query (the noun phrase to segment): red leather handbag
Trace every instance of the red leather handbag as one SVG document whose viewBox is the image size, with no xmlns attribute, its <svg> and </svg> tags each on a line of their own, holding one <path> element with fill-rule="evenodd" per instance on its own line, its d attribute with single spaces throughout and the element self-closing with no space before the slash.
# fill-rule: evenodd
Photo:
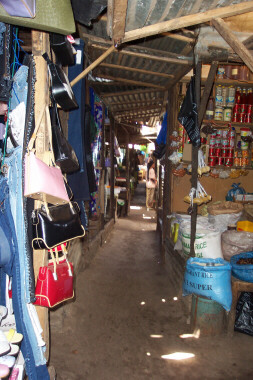
<svg viewBox="0 0 253 380">
<path fill-rule="evenodd" d="M 61 303 L 74 297 L 73 282 L 73 264 L 68 261 L 66 254 L 66 249 L 63 245 L 62 249 L 64 256 L 60 260 L 58 257 L 58 251 L 56 254 L 56 259 L 52 250 L 50 250 L 52 260 L 48 264 L 47 266 L 40 267 L 36 286 L 35 293 L 36 301 L 33 303 L 36 305 L 51 308 Z"/>
</svg>

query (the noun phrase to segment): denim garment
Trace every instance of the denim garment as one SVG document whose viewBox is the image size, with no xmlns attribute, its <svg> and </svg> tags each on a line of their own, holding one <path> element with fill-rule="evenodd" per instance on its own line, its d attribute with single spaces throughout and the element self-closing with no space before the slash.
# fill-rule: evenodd
<svg viewBox="0 0 253 380">
<path fill-rule="evenodd" d="M 22 311 L 21 294 L 17 291 L 18 287 L 17 280 L 20 276 L 18 270 L 18 276 L 16 276 L 16 268 L 17 270 L 16 262 L 18 261 L 18 257 L 17 242 L 14 223 L 12 217 L 9 221 L 9 228 L 12 232 L 10 237 L 11 245 L 13 252 L 14 261 L 13 266 L 13 275 L 12 279 L 13 291 L 13 304 L 15 315 L 17 331 L 23 334 L 22 351 L 26 362 L 26 366 L 27 374 L 29 374 L 29 377 L 33 379 L 37 379 L 36 370 L 31 347 L 29 341 L 28 335 L 24 326 L 23 322 Z M 7 179 L 2 176 L 0 178 L 0 189 L 1 209 L 0 213 L 5 214 L 7 221 L 8 219 L 7 215 L 10 211 L 9 191 Z M 0 282 L 1 288 L 0 297 L 1 305 L 6 305 L 5 293 L 6 287 L 6 274 L 2 268 L 0 268 Z M 1 216 L 1 221 L 3 219 Z M 9 229 L 7 233 L 9 234 Z"/>
<path fill-rule="evenodd" d="M 23 207 L 22 174 L 22 147 L 16 147 L 11 156 L 4 160 L 8 167 L 7 174 L 7 178 L 10 190 L 10 204 L 16 232 L 18 248 L 18 256 L 16 272 L 20 272 L 16 275 L 21 279 L 17 281 L 17 292 L 19 295 L 22 306 L 22 317 L 24 325 L 29 337 L 29 341 L 32 349 L 30 353 L 34 358 L 35 364 L 37 366 L 42 366 L 46 364 L 46 361 L 41 347 L 39 347 L 26 304 L 29 291 L 28 283 L 29 279 L 30 267 L 27 260 L 26 239 L 26 231 L 24 222 Z"/>
<path fill-rule="evenodd" d="M 11 213 L 9 197 L 9 190 L 8 186 L 7 181 L 2 175 L 0 178 L 0 265 L 6 273 L 10 276 L 12 275 L 12 269 L 15 252 L 13 237 L 15 233 L 12 214 Z"/>
<path fill-rule="evenodd" d="M 11 111 L 15 109 L 21 102 L 24 102 L 26 106 L 27 99 L 28 85 L 27 81 L 28 73 L 28 66 L 22 65 L 17 71 L 14 76 L 13 79 L 13 84 L 12 88 L 10 106 L 9 110 Z"/>
</svg>

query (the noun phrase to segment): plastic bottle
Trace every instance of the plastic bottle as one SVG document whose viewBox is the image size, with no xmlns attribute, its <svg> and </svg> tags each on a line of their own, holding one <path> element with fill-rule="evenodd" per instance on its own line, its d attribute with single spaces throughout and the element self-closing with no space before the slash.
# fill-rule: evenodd
<svg viewBox="0 0 253 380">
<path fill-rule="evenodd" d="M 236 88 L 235 97 L 235 104 L 240 104 L 241 102 L 241 88 L 239 87 Z"/>
<path fill-rule="evenodd" d="M 249 88 L 247 92 L 247 104 L 249 105 L 253 105 L 253 97 L 252 88 Z"/>
<path fill-rule="evenodd" d="M 240 104 L 247 104 L 247 97 L 246 88 L 243 88 L 243 89 L 240 100 Z"/>
<path fill-rule="evenodd" d="M 209 120 L 213 119 L 214 117 L 214 102 L 213 97 L 210 97 L 207 105 L 206 112 L 206 119 Z"/>
</svg>

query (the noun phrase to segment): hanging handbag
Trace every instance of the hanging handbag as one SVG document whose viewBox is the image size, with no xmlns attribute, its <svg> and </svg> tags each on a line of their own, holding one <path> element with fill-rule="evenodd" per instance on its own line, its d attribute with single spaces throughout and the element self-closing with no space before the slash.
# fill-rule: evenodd
<svg viewBox="0 0 253 380">
<path fill-rule="evenodd" d="M 0 0 L 1 5 L 2 5 L 7 13 L 11 16 L 34 18 L 36 14 L 35 12 L 36 10 L 36 1 L 34 0 Z"/>
<path fill-rule="evenodd" d="M 52 102 L 54 103 L 50 113 L 51 113 L 52 133 L 52 142 L 55 160 L 56 165 L 60 167 L 63 173 L 69 174 L 75 172 L 79 170 L 79 163 L 76 155 L 74 150 L 65 137 L 63 133 L 59 116 L 56 103 Z"/>
<path fill-rule="evenodd" d="M 62 64 L 62 66 L 65 66 L 74 65 L 75 61 L 72 45 L 69 41 L 67 36 L 60 34 L 55 33 L 51 33 L 50 36 L 50 45 L 55 54 L 58 63 Z"/>
<path fill-rule="evenodd" d="M 51 80 L 51 89 L 52 95 L 55 101 L 64 111 L 69 111 L 78 108 L 78 105 L 71 87 L 68 78 L 65 73 L 59 65 L 52 62 L 49 58 L 48 54 L 44 52 L 43 57 L 47 62 Z"/>
<path fill-rule="evenodd" d="M 51 158 L 51 167 L 37 157 L 35 154 L 35 149 L 33 148 L 39 127 L 44 111 L 41 114 L 31 139 L 30 139 L 25 157 L 25 168 L 24 191 L 24 196 L 53 204 L 63 204 L 69 202 L 69 198 L 67 193 L 63 176 L 61 170 L 54 163 L 54 158 L 52 150 L 52 141 L 51 128 L 49 128 L 50 118 L 48 106 L 46 109 L 47 120 L 46 125 L 48 126 L 49 142 L 51 150 L 47 152 Z"/>
<path fill-rule="evenodd" d="M 52 206 L 49 207 L 45 202 L 39 209 L 33 210 L 32 215 L 32 226 L 33 234 L 32 245 L 34 249 L 51 249 L 59 245 L 77 238 L 81 238 L 85 235 L 85 231 L 81 223 L 79 215 L 79 208 L 77 202 L 70 202 L 64 205 Z"/>
<path fill-rule="evenodd" d="M 50 251 L 51 259 L 47 266 L 40 267 L 36 285 L 35 293 L 36 301 L 33 303 L 36 305 L 51 308 L 61 303 L 74 297 L 73 280 L 73 264 L 68 261 L 65 249 L 62 249 L 63 253 L 63 258 L 59 258 L 57 253 L 55 258 L 53 251 Z"/>
</svg>

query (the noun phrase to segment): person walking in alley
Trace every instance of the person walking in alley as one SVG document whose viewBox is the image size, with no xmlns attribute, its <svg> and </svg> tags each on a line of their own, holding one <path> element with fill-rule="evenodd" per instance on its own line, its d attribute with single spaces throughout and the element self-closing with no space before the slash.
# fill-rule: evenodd
<svg viewBox="0 0 253 380">
<path fill-rule="evenodd" d="M 147 170 L 146 187 L 146 203 L 147 211 L 149 211 L 149 209 L 153 207 L 154 198 L 156 185 L 157 185 L 157 182 L 155 170 L 155 164 L 153 160 L 152 159 L 148 162 L 147 166 Z"/>
</svg>

